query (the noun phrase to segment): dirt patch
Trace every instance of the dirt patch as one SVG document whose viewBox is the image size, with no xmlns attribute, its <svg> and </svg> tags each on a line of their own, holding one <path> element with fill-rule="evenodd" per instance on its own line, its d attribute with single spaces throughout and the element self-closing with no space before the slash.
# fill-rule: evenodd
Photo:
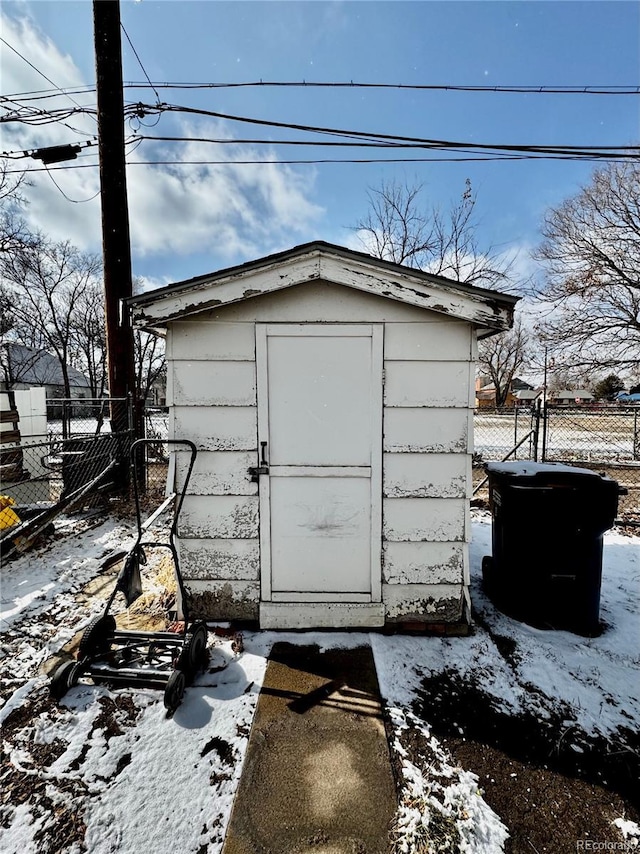
<svg viewBox="0 0 640 854">
<path fill-rule="evenodd" d="M 485 800 L 509 829 L 510 837 L 505 846 L 505 854 L 520 854 L 528 851 L 549 854 L 561 854 L 576 850 L 578 840 L 623 843 L 623 837 L 612 823 L 617 818 L 640 819 L 640 798 L 636 781 L 640 778 L 640 737 L 628 729 L 618 729 L 615 739 L 592 737 L 580 730 L 570 709 L 564 708 L 544 716 L 539 713 L 509 714 L 498 707 L 496 701 L 453 672 L 445 672 L 424 680 L 419 700 L 415 703 L 414 712 L 429 724 L 433 734 L 450 753 L 455 763 L 477 775 Z"/>
</svg>

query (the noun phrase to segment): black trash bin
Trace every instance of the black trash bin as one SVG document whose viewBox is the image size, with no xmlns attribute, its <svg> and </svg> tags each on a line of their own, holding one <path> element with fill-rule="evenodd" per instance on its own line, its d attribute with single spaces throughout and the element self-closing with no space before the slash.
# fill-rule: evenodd
<svg viewBox="0 0 640 854">
<path fill-rule="evenodd" d="M 484 589 L 500 609 L 513 616 L 539 627 L 563 629 L 586 635 L 599 633 L 599 620 L 603 533 L 613 525 L 618 505 L 618 496 L 625 492 L 616 481 L 593 471 L 561 464 L 524 462 L 488 463 L 485 467 L 489 480 L 489 495 L 492 514 L 492 556 L 484 557 L 482 565 Z"/>
</svg>

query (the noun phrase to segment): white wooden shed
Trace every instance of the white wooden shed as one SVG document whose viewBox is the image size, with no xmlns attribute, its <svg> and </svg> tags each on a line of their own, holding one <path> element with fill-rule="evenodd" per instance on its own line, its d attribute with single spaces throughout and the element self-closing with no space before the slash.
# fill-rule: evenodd
<svg viewBox="0 0 640 854">
<path fill-rule="evenodd" d="M 372 627 L 395 623 L 464 624 L 468 614 L 468 551 L 476 339 L 510 327 L 517 297 L 472 287 L 323 242 L 316 242 L 128 299 L 134 325 L 166 332 L 170 437 L 192 439 L 200 450 L 179 523 L 180 562 L 193 614 L 215 620 L 257 620 L 262 628 Z M 185 462 L 178 456 L 176 470 L 179 478 Z"/>
</svg>

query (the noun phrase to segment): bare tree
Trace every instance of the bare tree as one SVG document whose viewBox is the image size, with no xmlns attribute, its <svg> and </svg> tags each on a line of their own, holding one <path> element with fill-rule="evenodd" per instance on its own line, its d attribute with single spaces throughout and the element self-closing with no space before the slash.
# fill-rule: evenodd
<svg viewBox="0 0 640 854">
<path fill-rule="evenodd" d="M 21 213 L 22 208 L 26 205 L 26 200 L 21 191 L 22 187 L 26 186 L 25 172 L 15 174 L 11 169 L 11 162 L 4 158 L 0 158 L 0 254 L 16 251 L 34 244 L 35 238 L 30 232 Z"/>
<path fill-rule="evenodd" d="M 95 276 L 88 280 L 85 288 L 78 296 L 74 311 L 71 316 L 71 357 L 73 365 L 84 373 L 90 385 L 92 397 L 97 399 L 104 396 L 107 388 L 107 348 L 105 324 L 104 293 L 100 280 Z"/>
<path fill-rule="evenodd" d="M 82 309 L 85 291 L 92 287 L 100 267 L 97 257 L 81 253 L 68 242 L 54 243 L 39 237 L 37 246 L 22 247 L 19 251 L 3 253 L 0 257 L 0 262 L 5 285 L 11 292 L 15 322 L 13 337 L 22 343 L 55 354 L 60 364 L 64 397 L 69 397 L 71 390 L 69 371 L 77 351 L 76 331 L 79 313 Z"/>
<path fill-rule="evenodd" d="M 369 209 L 366 215 L 354 228 L 365 249 L 376 257 L 409 266 L 465 283 L 485 287 L 494 287 L 508 280 L 510 263 L 496 253 L 492 247 L 480 250 L 476 239 L 477 225 L 475 220 L 476 196 L 468 179 L 461 197 L 446 214 L 436 207 L 428 207 L 422 202 L 423 185 L 395 181 L 383 182 L 379 188 L 368 190 Z"/>
<path fill-rule="evenodd" d="M 546 215 L 542 231 L 544 239 L 536 255 L 546 266 L 546 277 L 536 292 L 548 308 L 539 326 L 541 337 L 548 346 L 562 351 L 564 365 L 568 368 L 600 369 L 605 368 L 636 370 L 640 359 L 640 163 L 612 163 L 595 172 L 589 185 Z"/>
<path fill-rule="evenodd" d="M 527 348 L 529 336 L 518 317 L 511 330 L 484 340 L 479 343 L 479 355 L 478 362 L 482 372 L 490 378 L 495 388 L 496 396 L 496 407 L 504 406 L 516 374 L 525 364 L 527 360 Z"/>
<path fill-rule="evenodd" d="M 134 353 L 136 372 L 136 381 L 139 401 L 142 405 L 146 403 L 154 383 L 160 378 L 166 375 L 166 365 L 164 340 L 158 336 L 141 330 L 136 330 L 134 334 Z"/>
</svg>

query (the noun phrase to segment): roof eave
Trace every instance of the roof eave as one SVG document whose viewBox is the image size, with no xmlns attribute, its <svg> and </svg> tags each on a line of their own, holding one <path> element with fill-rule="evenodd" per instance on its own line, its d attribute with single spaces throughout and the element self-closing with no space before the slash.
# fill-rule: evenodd
<svg viewBox="0 0 640 854">
<path fill-rule="evenodd" d="M 161 327 L 175 320 L 314 280 L 324 280 L 472 322 L 480 328 L 483 337 L 511 327 L 514 307 L 519 297 L 469 286 L 329 244 L 313 243 L 282 253 L 127 299 L 125 304 L 132 314 L 134 325 L 142 327 Z"/>
</svg>

